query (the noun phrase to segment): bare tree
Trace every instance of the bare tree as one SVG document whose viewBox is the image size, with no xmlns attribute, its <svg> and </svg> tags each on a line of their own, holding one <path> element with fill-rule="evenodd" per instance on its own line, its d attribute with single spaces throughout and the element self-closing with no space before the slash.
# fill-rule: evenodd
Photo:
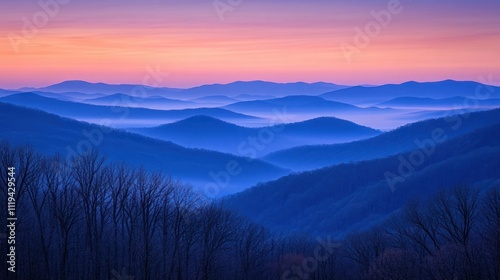
<svg viewBox="0 0 500 280">
<path fill-rule="evenodd" d="M 462 246 L 467 250 L 473 228 L 477 220 L 478 202 L 478 190 L 467 186 L 462 186 L 449 191 L 443 191 L 438 194 L 432 202 L 433 207 L 430 214 L 434 217 L 434 220 L 441 230 L 439 232 L 442 237 L 448 242 L 458 244 Z"/>
<path fill-rule="evenodd" d="M 136 260 L 137 256 L 136 251 L 136 247 L 137 233 L 136 229 L 139 228 L 140 210 L 138 195 L 138 191 L 134 188 L 130 188 L 129 195 L 123 208 L 123 222 L 126 233 L 125 234 L 127 247 L 126 245 L 127 266 L 130 270 L 140 271 L 140 267 L 136 266 Z"/>
<path fill-rule="evenodd" d="M 362 275 L 368 275 L 370 268 L 372 262 L 384 251 L 386 247 L 387 237 L 384 232 L 382 228 L 377 227 L 365 232 L 353 235 L 347 238 L 344 245 L 342 250 L 345 256 L 350 259 L 357 263 L 361 267 L 362 271 Z"/>
<path fill-rule="evenodd" d="M 109 187 L 111 203 L 111 219 L 113 227 L 113 233 L 112 259 L 111 266 L 115 268 L 120 267 L 124 267 L 126 262 L 126 255 L 124 249 L 120 248 L 121 242 L 125 242 L 126 238 L 125 233 L 124 221 L 125 209 L 133 184 L 135 176 L 134 170 L 122 162 L 112 170 L 113 173 Z"/>
<path fill-rule="evenodd" d="M 171 187 L 171 178 L 167 178 L 163 173 L 156 173 L 148 174 L 142 167 L 137 173 L 134 187 L 138 190 L 139 208 L 141 219 L 141 223 L 142 233 L 141 237 L 144 250 L 143 255 L 143 277 L 147 280 L 151 278 L 151 267 L 152 241 L 158 228 L 157 225 L 160 219 L 162 212 L 161 204 L 165 201 L 165 197 L 169 197 L 172 191 Z"/>
<path fill-rule="evenodd" d="M 370 276 L 374 279 L 389 279 L 393 280 L 406 279 L 418 279 L 418 257 L 415 253 L 408 250 L 392 248 L 386 250 L 379 256 L 375 259 L 370 269 Z"/>
<path fill-rule="evenodd" d="M 433 255 L 435 251 L 440 249 L 439 230 L 438 226 L 435 222 L 433 215 L 428 211 L 424 210 L 418 201 L 412 201 L 405 207 L 402 220 L 403 224 L 398 226 L 398 231 L 403 237 L 401 238 L 408 240 L 421 249 L 423 249 L 428 255 Z"/>
<path fill-rule="evenodd" d="M 190 187 L 184 186 L 179 182 L 172 182 L 171 189 L 172 191 L 170 196 L 166 196 L 163 205 L 163 212 L 161 221 L 163 250 L 162 254 L 164 262 L 169 261 L 171 262 L 164 266 L 169 268 L 165 272 L 164 278 L 172 279 L 174 277 L 181 279 L 188 277 L 188 270 L 190 266 L 191 255 L 190 251 L 194 245 L 198 230 L 193 224 L 197 220 L 193 218 L 196 214 L 202 202 L 200 197 L 196 195 Z"/>
<path fill-rule="evenodd" d="M 237 256 L 240 269 L 239 270 L 241 274 L 240 279 L 254 279 L 260 275 L 263 275 L 266 263 L 272 261 L 268 258 L 269 254 L 268 243 L 270 238 L 269 233 L 266 229 L 251 222 L 244 220 L 238 228 L 238 235 L 235 244 L 235 249 L 237 253 Z"/>
<path fill-rule="evenodd" d="M 488 279 L 500 279 L 500 188 L 497 184 L 489 190 L 483 198 L 482 202 L 480 222 L 480 235 L 483 242 L 482 246 L 485 254 L 485 262 L 486 272 L 488 276 Z"/>
<path fill-rule="evenodd" d="M 217 257 L 221 251 L 223 251 L 228 243 L 235 238 L 236 222 L 235 217 L 233 213 L 223 209 L 220 205 L 215 204 L 211 204 L 203 208 L 199 220 L 201 231 L 201 251 L 200 270 L 197 279 L 200 277 L 203 279 L 212 279 L 217 278 L 216 276 L 220 266 L 217 265 Z"/>
<path fill-rule="evenodd" d="M 70 175 L 71 171 L 68 166 L 62 164 L 61 158 L 56 156 L 48 160 L 44 166 L 43 173 L 44 180 L 48 193 L 48 199 L 50 206 L 50 211 L 52 219 L 58 229 L 60 237 L 59 240 L 59 252 L 60 256 L 59 265 L 58 279 L 67 279 L 69 267 L 68 267 L 70 244 L 70 240 L 74 229 L 80 218 L 80 207 L 78 195 L 74 180 Z"/>
<path fill-rule="evenodd" d="M 110 170 L 104 167 L 105 159 L 99 155 L 96 151 L 92 151 L 76 159 L 72 170 L 73 177 L 77 184 L 77 188 L 82 207 L 84 220 L 86 227 L 86 241 L 88 245 L 90 257 L 92 262 L 92 266 L 91 270 L 95 279 L 101 279 L 102 270 L 101 261 L 101 252 L 102 236 L 105 224 L 107 207 L 106 198 L 106 189 L 108 176 L 107 178 L 106 173 Z"/>
<path fill-rule="evenodd" d="M 19 150 L 19 156 L 20 160 L 26 168 L 30 168 L 32 170 L 23 170 L 25 185 L 24 187 L 31 205 L 30 209 L 32 210 L 36 224 L 38 236 L 35 238 L 39 241 L 39 245 L 43 258 L 43 263 L 47 272 L 46 278 L 50 279 L 52 274 L 50 255 L 50 247 L 53 236 L 53 228 L 49 226 L 48 219 L 49 217 L 47 209 L 48 196 L 49 192 L 45 184 L 43 184 L 41 179 L 42 165 L 46 165 L 50 162 L 42 160 L 41 156 L 32 149 L 27 148 L 26 150 Z M 30 172 L 30 175 L 25 175 L 24 172 Z"/>
</svg>

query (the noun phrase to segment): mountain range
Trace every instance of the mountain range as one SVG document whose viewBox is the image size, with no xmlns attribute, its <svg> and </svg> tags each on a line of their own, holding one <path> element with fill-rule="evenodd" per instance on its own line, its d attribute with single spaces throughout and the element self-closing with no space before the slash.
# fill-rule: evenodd
<svg viewBox="0 0 500 280">
<path fill-rule="evenodd" d="M 208 112 L 187 112 L 179 116 L 167 117 L 162 121 L 155 120 L 150 123 L 139 121 L 137 116 L 129 122 L 124 121 L 113 123 L 117 127 L 129 127 L 154 126 L 180 120 L 192 116 L 203 114 L 229 121 L 234 121 L 239 125 L 258 127 L 265 125 L 267 119 L 271 117 L 274 109 L 289 111 L 289 122 L 298 122 L 325 116 L 343 119 L 376 129 L 389 130 L 408 123 L 439 116 L 457 108 L 467 108 L 473 111 L 489 109 L 499 106 L 500 94 L 499 87 L 473 82 L 446 80 L 437 82 L 409 82 L 377 86 L 341 86 L 330 83 L 278 83 L 259 81 L 241 81 L 225 84 L 213 84 L 181 89 L 175 88 L 142 86 L 130 84 L 118 85 L 80 81 L 67 81 L 46 87 L 21 89 L 8 91 L 4 90 L 0 91 L 0 97 L 28 91 L 49 98 L 104 106 L 115 105 L 135 107 L 145 107 L 158 110 L 174 110 L 212 108 L 228 109 L 238 113 L 260 117 L 260 120 L 254 119 L 229 118 L 220 113 Z M 95 122 L 95 118 L 87 120 Z"/>
<path fill-rule="evenodd" d="M 223 200 L 225 206 L 273 230 L 289 233 L 333 234 L 336 238 L 382 223 L 411 199 L 430 196 L 434 192 L 459 184 L 490 185 L 500 179 L 500 109 L 490 109 L 500 106 L 500 88 L 479 83 L 446 80 L 438 82 L 408 82 L 396 85 L 346 87 L 327 83 L 293 83 L 283 84 L 258 81 L 208 85 L 186 89 L 145 87 L 136 85 L 112 85 L 79 81 L 69 81 L 46 87 L 15 90 L 0 90 L 0 138 L 11 143 L 33 145 L 37 151 L 47 154 L 61 154 L 71 162 L 72 157 L 95 147 L 110 159 L 143 166 L 149 170 L 162 170 L 191 185 L 198 191 L 219 198 L 228 194 Z M 139 88 L 145 92 L 143 97 L 134 94 Z M 388 128 L 385 132 L 373 128 Z"/>
<path fill-rule="evenodd" d="M 316 95 L 348 87 L 345 86 L 322 82 L 314 83 L 305 83 L 301 82 L 293 83 L 278 83 L 262 81 L 239 81 L 227 84 L 212 84 L 183 89 L 162 87 L 154 87 L 130 84 L 122 84 L 116 85 L 101 83 L 92 83 L 84 81 L 73 80 L 63 82 L 45 87 L 35 88 L 22 88 L 18 91 L 44 91 L 58 93 L 74 92 L 89 93 L 114 94 L 119 93 L 143 97 L 158 96 L 183 99 L 184 100 L 204 97 L 214 95 L 222 95 L 228 97 L 236 97 L 240 95 L 251 95 L 264 96 L 269 95 L 274 97 L 292 95 L 299 95 L 303 94 L 312 95 Z"/>
<path fill-rule="evenodd" d="M 391 84 L 371 87 L 361 86 L 356 86 L 322 94 L 320 96 L 328 100 L 340 102 L 344 102 L 357 105 L 372 105 L 384 102 L 394 98 L 405 97 L 430 98 L 437 99 L 457 97 L 461 97 L 473 99 L 481 99 L 500 98 L 500 87 L 482 84 L 477 82 L 461 81 L 445 80 L 437 82 L 416 82 L 412 81 L 399 84 Z"/>
<path fill-rule="evenodd" d="M 241 98 L 241 95 L 249 95 L 281 97 L 293 95 L 316 95 L 341 89 L 348 87 L 346 86 L 323 82 L 313 83 L 306 83 L 302 82 L 290 83 L 278 83 L 262 81 L 238 81 L 227 84 L 218 84 L 204 85 L 183 90 L 179 95 L 193 98 L 214 95 L 222 95 L 233 98 Z"/>
<path fill-rule="evenodd" d="M 43 91 L 57 93 L 61 93 L 76 92 L 88 94 L 114 94 L 118 93 L 134 95 L 142 94 L 143 90 L 150 96 L 168 94 L 172 94 L 179 91 L 181 89 L 160 87 L 154 87 L 132 84 L 119 84 L 119 85 L 103 83 L 94 83 L 78 80 L 68 80 L 63 82 L 44 87 L 36 88 L 21 88 L 20 91 Z"/>
</svg>

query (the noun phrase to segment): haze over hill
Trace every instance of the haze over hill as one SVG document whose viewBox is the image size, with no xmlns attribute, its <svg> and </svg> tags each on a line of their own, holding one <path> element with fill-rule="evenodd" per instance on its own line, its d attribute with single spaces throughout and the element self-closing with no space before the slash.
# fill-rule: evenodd
<svg viewBox="0 0 500 280">
<path fill-rule="evenodd" d="M 462 97 L 454 97 L 439 99 L 428 98 L 412 97 L 400 97 L 396 98 L 377 104 L 378 107 L 403 108 L 430 109 L 438 108 L 445 109 L 452 109 L 472 107 L 489 108 L 494 108 L 500 106 L 500 99 L 496 98 L 488 99 L 477 99 Z"/>
<path fill-rule="evenodd" d="M 413 82 L 376 86 L 357 86 L 351 87 L 339 86 L 329 83 L 278 83 L 259 81 L 244 82 L 240 81 L 226 84 L 213 84 L 184 89 L 146 87 L 131 84 L 117 85 L 79 81 L 67 81 L 40 89 L 27 88 L 23 89 L 33 91 L 39 95 L 60 100 L 106 105 L 119 104 L 125 106 L 159 109 L 186 109 L 214 107 L 227 108 L 244 114 L 260 116 L 262 120 L 238 121 L 234 118 L 229 121 L 234 121 L 239 125 L 257 127 L 265 125 L 272 116 L 274 109 L 287 109 L 290 113 L 290 122 L 298 122 L 314 118 L 329 116 L 348 120 L 361 125 L 383 130 L 393 129 L 404 124 L 438 116 L 456 108 L 467 108 L 473 111 L 490 109 L 499 105 L 499 87 L 486 85 L 475 82 L 466 82 L 446 80 L 437 82 Z M 152 123 L 152 126 L 179 120 L 197 114 L 187 114 L 183 117 Z M 151 124 L 144 124 L 129 122 L 129 126 L 148 126 Z M 16 91 L 2 91 L 0 96 L 16 93 Z M 211 116 L 230 120 L 219 115 L 206 113 Z M 122 128 L 127 124 L 117 124 Z M 112 100 L 117 96 L 120 100 Z"/>
<path fill-rule="evenodd" d="M 217 195 L 237 192 L 248 186 L 259 182 L 277 178 L 288 173 L 286 170 L 264 162 L 217 152 L 205 150 L 185 148 L 170 142 L 154 139 L 123 131 L 76 121 L 40 111 L 16 106 L 0 102 L 0 124 L 3 128 L 0 132 L 0 138 L 19 145 L 24 144 L 29 144 L 45 154 L 59 153 L 70 162 L 72 157 L 85 152 L 90 148 L 96 148 L 112 160 L 125 161 L 136 166 L 143 166 L 151 170 L 163 170 L 184 182 L 193 184 L 194 188 L 199 190 L 203 193 L 207 184 L 217 184 L 220 173 L 226 171 L 228 164 L 236 164 L 235 169 L 241 170 L 237 176 L 231 176 L 229 185 L 217 188 Z"/>
<path fill-rule="evenodd" d="M 309 114 L 316 110 L 319 114 L 324 113 L 329 113 L 346 111 L 351 110 L 359 110 L 360 108 L 348 104 L 337 102 L 328 101 L 322 98 L 314 96 L 305 96 L 290 96 L 273 99 L 237 102 L 223 107 L 228 109 L 243 112 L 249 112 L 269 114 L 273 109 L 286 107 L 288 112 L 295 113 Z"/>
<path fill-rule="evenodd" d="M 357 125 L 351 122 L 329 117 L 318 118 L 302 122 L 289 124 L 277 123 L 273 126 L 257 128 L 242 127 L 207 116 L 196 116 L 178 122 L 150 128 L 139 128 L 129 129 L 130 131 L 153 137 L 170 141 L 188 147 L 201 148 L 247 156 L 261 156 L 277 150 L 309 144 L 339 143 L 353 141 L 378 135 L 382 132 L 370 128 Z"/>
<path fill-rule="evenodd" d="M 500 109 L 496 109 L 488 111 L 469 113 L 458 115 L 453 115 L 437 119 L 432 119 L 406 125 L 394 130 L 372 138 L 351 143 L 328 145 L 304 146 L 275 152 L 268 155 L 263 158 L 267 161 L 285 167 L 296 170 L 310 170 L 336 164 L 378 158 L 387 156 L 411 150 L 418 148 L 418 143 L 422 144 L 431 137 L 434 130 L 442 130 L 449 139 L 468 133 L 476 129 L 482 128 L 500 122 Z"/>
<path fill-rule="evenodd" d="M 362 125 L 379 129 L 386 129 L 400 125 L 405 124 L 407 120 L 403 121 L 398 120 L 397 116 L 405 112 L 389 108 L 366 107 L 364 108 L 345 103 L 326 100 L 317 96 L 308 96 L 300 95 L 298 96 L 290 96 L 279 98 L 238 102 L 222 107 L 229 110 L 245 114 L 252 112 L 252 115 L 267 118 L 272 115 L 275 110 L 287 111 L 286 112 L 291 122 L 298 122 L 313 118 L 326 117 L 334 117 L 351 121 Z"/>
<path fill-rule="evenodd" d="M 211 105 L 211 104 L 215 105 L 219 105 L 221 106 L 226 105 L 240 101 L 238 99 L 232 98 L 222 95 L 209 95 L 211 96 L 206 96 L 193 99 L 191 101 L 202 104 L 207 104 Z"/>
<path fill-rule="evenodd" d="M 118 93 L 101 97 L 83 100 L 82 102 L 88 104 L 110 106 L 132 107 L 133 108 L 138 107 L 163 110 L 180 109 L 203 107 L 203 105 L 198 103 L 173 99 L 169 99 L 164 97 L 159 96 L 143 97 L 137 97 L 124 94 Z"/>
<path fill-rule="evenodd" d="M 40 96 L 33 93 L 21 93 L 5 97 L 0 98 L 0 102 L 35 108 L 62 116 L 69 117 L 90 122 L 99 123 L 106 123 L 115 127 L 123 127 L 151 125 L 160 124 L 169 121 L 175 121 L 200 114 L 207 115 L 226 120 L 233 120 L 238 119 L 243 120 L 256 120 L 256 117 L 241 114 L 218 108 L 203 108 L 176 110 L 158 110 L 141 108 L 118 107 L 93 105 L 59 100 Z"/>
</svg>

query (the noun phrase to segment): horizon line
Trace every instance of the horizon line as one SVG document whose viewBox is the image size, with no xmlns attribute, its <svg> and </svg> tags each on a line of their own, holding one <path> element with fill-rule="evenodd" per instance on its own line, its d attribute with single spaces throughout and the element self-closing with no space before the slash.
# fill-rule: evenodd
<svg viewBox="0 0 500 280">
<path fill-rule="evenodd" d="M 208 83 L 200 84 L 188 87 L 160 86 L 152 86 L 139 83 L 111 83 L 100 81 L 79 80 L 75 79 L 66 80 L 41 86 L 25 86 L 17 88 L 9 88 L 0 86 L 0 89 L 7 90 L 41 89 L 69 82 L 81 82 L 94 85 L 99 84 L 114 86 L 122 86 L 126 85 L 135 86 L 141 86 L 160 89 L 165 88 L 183 90 L 191 89 L 204 86 L 215 86 L 219 85 L 221 86 L 228 85 L 240 82 L 245 83 L 259 82 L 285 85 L 286 84 L 317 84 L 321 83 L 330 84 L 337 86 L 354 87 L 360 86 L 363 87 L 375 87 L 387 85 L 400 85 L 413 82 L 416 83 L 436 83 L 449 81 L 458 82 L 473 82 L 485 85 L 496 86 L 500 86 L 500 81 L 496 84 L 491 78 L 490 81 L 494 83 L 486 83 L 476 80 L 459 80 L 448 78 L 449 79 L 429 80 L 424 81 L 420 80 L 408 80 L 401 82 L 393 82 L 378 84 L 365 83 L 357 84 L 346 84 L 329 81 L 324 81 L 306 82 L 301 80 L 297 81 L 281 82 L 266 80 L 236 80 L 224 83 L 220 82 Z"/>
</svg>

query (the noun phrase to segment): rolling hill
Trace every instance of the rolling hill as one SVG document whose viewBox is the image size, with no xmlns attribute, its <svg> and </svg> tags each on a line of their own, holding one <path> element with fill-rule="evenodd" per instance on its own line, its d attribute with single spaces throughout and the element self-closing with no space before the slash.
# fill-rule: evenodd
<svg viewBox="0 0 500 280">
<path fill-rule="evenodd" d="M 341 110 L 354 110 L 359 108 L 355 106 L 338 102 L 328 101 L 322 98 L 313 96 L 289 96 L 287 97 L 263 100 L 247 101 L 238 102 L 225 106 L 224 108 L 237 111 L 246 112 L 251 112 L 268 113 L 273 111 L 273 109 L 287 107 L 287 111 L 298 112 L 309 112 L 312 110 L 328 111 Z"/>
<path fill-rule="evenodd" d="M 220 195 L 240 191 L 246 187 L 261 181 L 265 181 L 279 177 L 289 172 L 276 166 L 260 161 L 207 150 L 185 148 L 170 142 L 162 141 L 123 131 L 110 128 L 76 121 L 37 110 L 6 104 L 0 102 L 0 139 L 16 145 L 29 144 L 33 146 L 39 151 L 49 154 L 59 153 L 70 163 L 74 155 L 83 152 L 92 147 L 96 148 L 112 160 L 125 161 L 133 165 L 141 165 L 150 170 L 162 170 L 185 182 L 193 184 L 194 187 L 203 191 L 206 185 L 217 182 L 221 186 L 218 193 Z M 228 170 L 237 175 L 228 176 Z"/>
<path fill-rule="evenodd" d="M 205 104 L 214 104 L 222 106 L 237 102 L 240 101 L 237 99 L 228 97 L 221 95 L 214 95 L 210 96 L 206 96 L 193 99 L 189 100 L 196 103 Z"/>
<path fill-rule="evenodd" d="M 429 98 L 438 99 L 456 97 L 460 97 L 480 99 L 500 98 L 500 87 L 485 85 L 475 82 L 446 80 L 437 82 L 407 82 L 400 84 L 391 84 L 371 87 L 357 86 L 321 94 L 320 96 L 328 100 L 353 104 L 376 104 L 400 97 L 408 97 Z"/>
<path fill-rule="evenodd" d="M 397 112 L 392 109 L 382 109 L 374 107 L 366 108 L 362 108 L 344 103 L 326 100 L 320 97 L 299 95 L 300 96 L 290 96 L 279 98 L 260 100 L 238 102 L 222 107 L 222 108 L 245 114 L 252 112 L 251 114 L 264 117 L 271 115 L 277 110 L 285 112 L 289 115 L 296 117 L 300 120 L 308 119 L 316 117 L 331 116 L 346 119 L 353 121 L 348 117 L 360 117 L 369 114 L 394 114 Z"/>
<path fill-rule="evenodd" d="M 3 97 L 18 93 L 20 93 L 19 91 L 15 91 L 11 90 L 0 89 L 0 97 Z"/>
<path fill-rule="evenodd" d="M 202 102 L 200 103 L 207 102 L 228 102 L 233 103 L 239 101 L 238 99 L 232 98 L 222 95 L 208 95 L 210 96 L 206 96 L 192 99 L 192 101 L 197 102 Z"/>
<path fill-rule="evenodd" d="M 347 164 L 342 164 L 313 171 L 290 175 L 271 182 L 261 184 L 226 198 L 225 206 L 277 231 L 327 235 L 337 238 L 341 238 L 350 232 L 364 230 L 381 223 L 402 207 L 409 200 L 419 198 L 425 199 L 442 189 L 453 187 L 459 184 L 487 185 L 495 181 L 500 182 L 500 125 L 492 125 L 457 137 L 435 146 L 433 150 L 426 152 L 419 150 L 386 158 Z"/>
<path fill-rule="evenodd" d="M 133 107 L 141 107 L 145 108 L 166 110 L 173 109 L 182 109 L 189 108 L 202 107 L 198 104 L 193 102 L 165 98 L 160 96 L 142 97 L 133 96 L 125 94 L 118 93 L 91 99 L 86 99 L 82 101 L 84 103 L 96 105 L 112 106 Z"/>
<path fill-rule="evenodd" d="M 92 83 L 84 81 L 73 80 L 39 88 L 23 88 L 19 91 L 42 91 L 58 93 L 72 92 L 114 94 L 119 93 L 131 95 L 135 95 L 138 87 L 144 87 L 147 97 L 156 95 L 168 98 L 174 98 L 186 100 L 214 95 L 221 95 L 232 98 L 239 95 L 269 95 L 273 97 L 277 97 L 289 95 L 316 95 L 340 89 L 347 88 L 345 86 L 322 82 L 314 83 L 305 83 L 301 82 L 293 83 L 279 83 L 260 81 L 239 81 L 227 84 L 217 84 L 205 85 L 184 89 L 160 87 L 153 87 L 130 84 L 118 84 Z"/>
<path fill-rule="evenodd" d="M 254 117 L 241 114 L 218 108 L 204 108 L 177 110 L 158 110 L 142 108 L 136 108 L 118 107 L 93 105 L 59 100 L 40 96 L 33 93 L 21 93 L 5 97 L 0 98 L 0 102 L 9 103 L 26 107 L 35 108 L 58 115 L 96 123 L 101 123 L 105 121 L 114 126 L 131 126 L 129 125 L 141 126 L 152 123 L 163 123 L 182 119 L 201 114 L 227 120 L 239 120 L 258 119 Z"/>
<path fill-rule="evenodd" d="M 305 83 L 301 82 L 293 83 L 279 83 L 260 81 L 239 81 L 227 84 L 220 84 L 204 85 L 183 90 L 180 94 L 186 97 L 196 98 L 211 95 L 222 95 L 233 98 L 239 95 L 269 95 L 275 97 L 281 97 L 289 95 L 318 95 L 323 93 L 345 88 L 346 86 L 331 84 L 333 83 Z"/>
<path fill-rule="evenodd" d="M 447 108 L 478 107 L 496 107 L 500 106 L 500 99 L 473 99 L 462 97 L 453 97 L 441 99 L 426 98 L 414 97 L 398 97 L 382 103 L 376 105 L 379 107 L 404 108 L 420 108 L 424 109 L 431 108 Z"/>
<path fill-rule="evenodd" d="M 78 80 L 70 80 L 45 87 L 37 88 L 22 88 L 21 91 L 43 91 L 57 93 L 77 92 L 81 93 L 92 94 L 99 93 L 109 95 L 119 93 L 135 95 L 135 92 L 143 92 L 138 90 L 139 87 L 145 89 L 147 96 L 161 95 L 162 96 L 177 93 L 180 89 L 170 88 L 158 88 L 132 84 L 118 84 L 120 85 L 101 83 L 94 83 Z"/>
<path fill-rule="evenodd" d="M 299 95 L 279 98 L 261 100 L 245 101 L 230 104 L 221 108 L 244 114 L 250 114 L 264 118 L 272 118 L 278 113 L 287 117 L 287 123 L 304 121 L 312 118 L 329 117 L 333 117 L 350 121 L 365 126 L 383 130 L 387 130 L 418 120 L 418 116 L 411 120 L 399 118 L 406 112 L 397 109 L 387 108 L 367 107 L 363 108 L 345 103 L 326 100 L 317 96 L 309 96 Z"/>
<path fill-rule="evenodd" d="M 369 139 L 349 143 L 330 145 L 305 146 L 274 152 L 262 158 L 269 162 L 288 168 L 295 170 L 310 170 L 341 163 L 372 159 L 388 156 L 418 148 L 417 142 L 421 142 L 430 138 L 436 129 L 442 130 L 449 139 L 455 137 L 468 133 L 476 129 L 499 123 L 500 123 L 500 109 L 457 115 L 428 120 L 406 125 L 397 129 Z"/>
<path fill-rule="evenodd" d="M 186 147 L 201 148 L 241 155 L 252 156 L 260 156 L 281 149 L 308 144 L 331 143 L 337 143 L 353 141 L 378 135 L 382 132 L 350 122 L 334 118 L 319 118 L 297 123 L 284 124 L 270 127 L 252 128 L 238 126 L 207 116 L 196 116 L 178 122 L 151 128 L 133 128 L 128 130 L 159 139 L 171 141 Z M 255 139 L 256 143 L 254 146 L 251 138 Z"/>
<path fill-rule="evenodd" d="M 230 103 L 234 103 L 238 101 L 252 101 L 259 100 L 272 99 L 277 98 L 271 95 L 265 95 L 247 94 L 241 94 L 234 97 L 233 98 L 238 100 Z"/>
</svg>

